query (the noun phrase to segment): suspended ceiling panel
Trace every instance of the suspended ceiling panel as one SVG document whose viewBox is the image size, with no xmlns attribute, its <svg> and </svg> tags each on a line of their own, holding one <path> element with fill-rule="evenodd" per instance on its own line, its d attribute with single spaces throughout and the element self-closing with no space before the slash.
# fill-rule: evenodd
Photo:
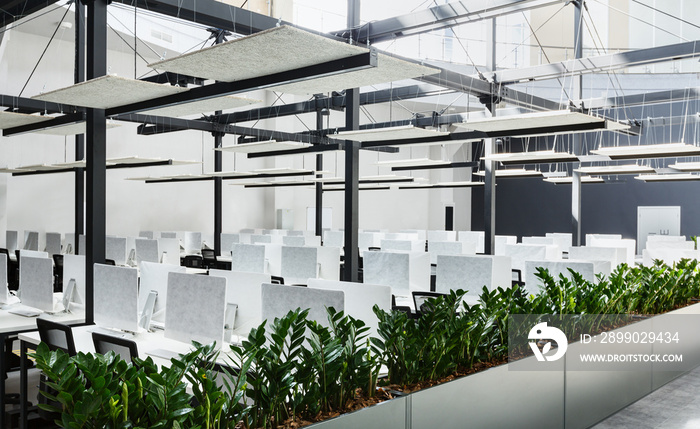
<svg viewBox="0 0 700 429">
<path fill-rule="evenodd" d="M 107 163 L 112 165 L 119 164 L 125 164 L 134 165 L 160 162 L 171 161 L 171 165 L 182 165 L 201 164 L 201 161 L 174 160 L 161 158 L 144 158 L 136 156 L 130 156 L 132 157 L 111 158 L 107 159 Z"/>
<path fill-rule="evenodd" d="M 656 144 L 632 146 L 627 146 L 607 147 L 596 150 L 591 150 L 591 153 L 606 156 L 612 160 L 673 157 L 688 156 L 695 156 L 700 155 L 700 147 L 689 144 L 679 143 L 670 143 L 668 144 Z"/>
<path fill-rule="evenodd" d="M 518 164 L 554 163 L 559 162 L 573 162 L 578 160 L 577 156 L 565 152 L 543 151 L 535 151 L 531 152 L 511 153 L 494 154 L 481 159 L 496 161 L 500 162 L 505 165 Z"/>
<path fill-rule="evenodd" d="M 700 175 L 688 173 L 681 174 L 653 174 L 641 175 L 634 178 L 645 182 L 658 182 L 681 181 L 693 181 L 700 180 Z"/>
<path fill-rule="evenodd" d="M 47 128 L 35 131 L 32 133 L 39 134 L 49 135 L 68 136 L 82 134 L 86 133 L 86 122 L 79 122 L 53 127 Z M 119 127 L 120 125 L 108 120 L 106 126 L 107 130 Z"/>
<path fill-rule="evenodd" d="M 427 138 L 439 136 L 446 136 L 450 133 L 410 126 L 406 126 L 348 131 L 343 131 L 327 137 L 334 139 L 351 140 L 356 141 L 369 142 L 389 140 L 396 140 L 422 138 Z"/>
<path fill-rule="evenodd" d="M 311 146 L 311 144 L 307 143 L 287 141 L 278 142 L 274 140 L 240 144 L 214 149 L 221 151 L 244 153 L 253 153 L 268 152 L 281 151 L 306 148 Z"/>
<path fill-rule="evenodd" d="M 581 113 L 564 110 L 562 111 L 556 111 L 540 112 L 500 117 L 485 118 L 474 120 L 469 120 L 463 123 L 456 124 L 456 127 L 485 132 L 509 131 L 534 129 L 546 127 L 565 126 L 569 125 L 572 126 L 593 123 L 604 123 L 606 119 Z"/>
<path fill-rule="evenodd" d="M 174 86 L 167 84 L 159 84 L 111 75 L 107 75 L 70 86 L 41 94 L 31 98 L 39 100 L 71 105 L 102 109 L 110 108 L 175 94 L 186 91 L 187 88 Z"/>
<path fill-rule="evenodd" d="M 429 158 L 422 158 L 418 159 L 391 160 L 384 161 L 380 161 L 375 164 L 382 167 L 405 167 L 428 166 L 436 166 L 450 164 L 450 161 L 427 159 Z"/>
<path fill-rule="evenodd" d="M 484 182 L 462 181 L 456 182 L 441 182 L 434 184 L 413 184 L 403 185 L 399 186 L 399 189 L 424 189 L 447 188 L 476 187 L 484 186 Z"/>
<path fill-rule="evenodd" d="M 252 99 L 243 97 L 231 96 L 226 96 L 215 98 L 202 100 L 155 109 L 142 112 L 144 114 L 149 114 L 157 116 L 174 117 L 178 117 L 213 112 L 220 110 L 222 111 L 245 106 L 262 102 L 261 100 Z"/>
<path fill-rule="evenodd" d="M 693 172 L 700 171 L 700 162 L 679 162 L 681 163 L 676 163 L 668 166 L 670 168 L 681 171 L 689 172 Z"/>
<path fill-rule="evenodd" d="M 583 174 L 594 175 L 619 175 L 630 174 L 653 173 L 656 171 L 650 167 L 633 164 L 631 165 L 600 166 L 584 167 L 574 170 Z"/>
<path fill-rule="evenodd" d="M 30 115 L 28 114 L 0 111 L 0 129 L 4 129 L 16 127 L 26 125 L 33 124 L 53 119 L 53 117 L 47 116 Z"/>
<path fill-rule="evenodd" d="M 25 170 L 16 168 L 0 168 L 0 173 L 19 173 L 26 172 L 29 170 Z"/>
<path fill-rule="evenodd" d="M 274 28 L 149 65 L 152 68 L 209 79 L 230 82 L 278 73 L 349 57 L 367 52 L 365 48 L 338 41 L 289 26 L 281 26 Z M 389 82 L 438 73 L 436 69 L 383 55 L 379 55 L 377 66 L 355 71 L 269 88 L 278 91 L 299 94 L 312 94 Z"/>
<path fill-rule="evenodd" d="M 514 169 L 506 169 L 504 170 L 496 170 L 495 173 L 496 177 L 538 177 L 542 176 L 542 172 L 538 170 Z M 485 177 L 485 171 L 481 171 L 474 173 L 477 176 Z"/>
<path fill-rule="evenodd" d="M 573 177 L 550 177 L 543 180 L 546 182 L 557 184 L 573 184 Z M 605 183 L 604 179 L 598 177 L 582 176 L 581 181 L 582 184 Z"/>
</svg>

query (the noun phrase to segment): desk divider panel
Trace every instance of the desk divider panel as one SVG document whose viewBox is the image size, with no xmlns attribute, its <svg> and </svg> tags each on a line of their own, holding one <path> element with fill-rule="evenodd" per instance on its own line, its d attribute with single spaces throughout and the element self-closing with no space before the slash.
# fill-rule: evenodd
<svg viewBox="0 0 700 429">
<path fill-rule="evenodd" d="M 180 265 L 180 246 L 178 238 L 161 238 L 156 241 L 158 241 L 158 248 L 160 257 L 159 261 L 163 260 L 163 262 L 172 265 Z M 165 253 L 167 254 L 164 260 L 162 259 Z"/>
<path fill-rule="evenodd" d="M 623 235 L 619 234 L 586 234 L 585 237 L 585 245 L 588 246 L 592 246 L 591 240 L 595 239 L 621 240 Z"/>
<path fill-rule="evenodd" d="M 63 285 L 68 285 L 71 279 L 75 280 L 76 284 L 76 288 L 74 294 L 74 301 L 81 304 L 85 304 L 85 292 L 86 282 L 85 278 L 86 272 L 86 257 L 82 255 L 65 254 L 63 258 Z"/>
<path fill-rule="evenodd" d="M 116 265 L 125 265 L 127 257 L 127 239 L 124 237 L 111 237 L 109 236 L 105 238 L 106 247 L 105 252 L 105 258 L 108 259 L 114 260 Z"/>
<path fill-rule="evenodd" d="M 221 254 L 218 256 L 230 256 L 233 243 L 239 243 L 241 242 L 240 238 L 240 234 L 222 233 L 221 236 Z"/>
<path fill-rule="evenodd" d="M 427 241 L 429 242 L 433 241 L 442 242 L 452 242 L 457 241 L 457 232 L 455 231 L 431 230 L 427 231 Z"/>
<path fill-rule="evenodd" d="M 262 284 L 262 315 L 263 319 L 270 323 L 276 318 L 284 317 L 288 312 L 298 308 L 305 309 L 309 309 L 308 320 L 314 320 L 323 326 L 329 326 L 326 307 L 332 307 L 337 311 L 345 311 L 345 299 L 343 291 L 297 287 L 284 285 L 266 284 Z"/>
<path fill-rule="evenodd" d="M 695 250 L 695 243 L 692 241 L 663 241 L 665 240 L 651 241 L 647 240 L 646 249 L 650 250 L 663 249 L 686 250 Z"/>
<path fill-rule="evenodd" d="M 323 236 L 323 247 L 335 247 L 342 248 L 344 245 L 344 233 L 341 231 L 324 231 Z M 361 244 L 359 247 L 362 248 Z M 359 242 L 359 236 L 358 239 Z"/>
<path fill-rule="evenodd" d="M 66 233 L 65 235 L 64 233 L 63 246 L 63 252 L 66 253 L 75 254 L 76 245 L 75 238 L 75 233 Z"/>
<path fill-rule="evenodd" d="M 95 324 L 102 327 L 119 329 L 134 332 L 138 331 L 139 312 L 138 299 L 138 273 L 136 268 L 94 264 L 94 312 Z"/>
<path fill-rule="evenodd" d="M 60 233 L 52 232 L 46 232 L 46 251 L 52 256 L 55 254 L 61 254 L 62 246 L 62 238 Z"/>
<path fill-rule="evenodd" d="M 341 249 L 337 247 L 329 247 L 319 246 L 316 247 L 318 254 L 318 260 L 320 267 L 319 278 L 327 280 L 333 280 L 337 281 L 340 280 L 340 255 Z"/>
<path fill-rule="evenodd" d="M 283 236 L 282 238 L 282 242 L 284 246 L 291 246 L 302 247 L 306 245 L 306 240 L 304 236 Z"/>
<path fill-rule="evenodd" d="M 0 257 L 0 303 L 8 303 L 9 298 L 8 277 L 8 266 L 7 268 L 8 261 L 8 257 Z"/>
<path fill-rule="evenodd" d="M 86 240 L 85 235 L 81 234 L 80 234 L 78 238 L 79 248 L 79 254 L 81 255 L 85 255 L 86 253 Z"/>
<path fill-rule="evenodd" d="M 39 233 L 35 231 L 25 231 L 24 236 L 25 240 L 24 244 L 23 249 L 28 250 L 39 251 Z"/>
<path fill-rule="evenodd" d="M 508 244 L 517 244 L 517 236 L 495 235 L 495 255 L 505 256 L 505 246 Z"/>
<path fill-rule="evenodd" d="M 233 331 L 237 335 L 247 336 L 250 330 L 259 326 L 262 322 L 262 283 L 270 283 L 271 278 L 269 274 L 231 271 L 211 269 L 208 275 L 216 277 L 222 277 L 226 279 L 227 287 L 226 299 L 227 303 L 233 303 L 238 305 Z"/>
<path fill-rule="evenodd" d="M 468 245 L 473 252 L 470 254 L 474 254 L 476 249 L 474 243 L 470 243 L 455 241 L 428 241 L 428 252 L 430 255 L 431 264 L 436 264 L 438 255 L 456 255 L 467 254 L 464 251 L 464 244 Z"/>
<path fill-rule="evenodd" d="M 512 269 L 520 269 L 524 279 L 525 276 L 525 261 L 530 260 L 547 260 L 548 258 L 547 245 L 541 245 L 514 244 L 514 245 L 505 245 L 505 256 L 511 257 L 512 265 Z"/>
<path fill-rule="evenodd" d="M 305 240 L 305 245 L 314 247 L 321 246 L 321 237 L 312 235 L 311 236 L 307 235 L 304 236 Z"/>
<path fill-rule="evenodd" d="M 186 268 L 178 265 L 164 264 L 144 261 L 139 264 L 140 272 L 139 312 L 143 312 L 143 308 L 146 303 L 147 298 L 151 291 L 156 291 L 158 295 L 156 301 L 153 312 L 152 321 L 164 322 L 165 318 L 168 286 L 168 277 L 171 272 L 185 274 Z"/>
<path fill-rule="evenodd" d="M 135 240 L 135 249 L 136 259 L 137 265 L 144 261 L 149 262 L 156 262 L 156 263 L 160 261 L 160 256 L 158 246 L 158 241 L 153 239 L 144 239 L 140 238 Z"/>
<path fill-rule="evenodd" d="M 537 267 L 546 268 L 552 276 L 557 279 L 561 273 L 566 277 L 571 278 L 570 269 L 580 274 L 586 280 L 591 281 L 595 281 L 596 275 L 601 273 L 607 276 L 610 274 L 610 261 L 581 261 L 568 259 L 559 261 L 543 260 L 528 260 L 525 262 L 526 270 L 523 274 L 526 289 L 531 293 L 535 294 L 541 291 L 542 281 L 535 276 Z"/>
<path fill-rule="evenodd" d="M 45 257 L 33 257 L 20 255 L 20 262 L 19 289 L 22 304 L 45 311 L 51 312 L 54 310 L 53 299 L 53 261 Z"/>
<path fill-rule="evenodd" d="M 461 241 L 472 242 L 476 243 L 477 253 L 484 253 L 485 245 L 485 235 L 484 231 L 458 231 L 458 240 Z"/>
<path fill-rule="evenodd" d="M 408 296 L 410 293 L 410 255 L 407 253 L 395 253 L 379 251 L 367 251 L 363 253 L 363 282 L 371 284 L 376 284 L 390 286 L 395 294 Z"/>
<path fill-rule="evenodd" d="M 583 246 L 579 247 L 570 247 L 568 253 L 569 259 L 587 261 L 606 261 L 610 262 L 612 270 L 613 270 L 620 264 L 625 262 L 624 258 L 625 254 L 624 249 L 618 248 L 594 247 Z"/>
<path fill-rule="evenodd" d="M 382 251 L 398 251 L 417 252 L 421 252 L 425 250 L 425 242 L 418 240 L 402 240 L 386 239 L 382 239 L 380 247 L 381 247 Z"/>
<path fill-rule="evenodd" d="M 184 246 L 185 254 L 192 255 L 201 254 L 202 244 L 202 234 L 199 232 L 191 232 L 187 231 L 189 232 L 185 232 L 185 237 L 183 242 Z"/>
<path fill-rule="evenodd" d="M 361 250 L 366 250 L 370 247 L 379 247 L 381 242 L 380 238 L 383 234 L 379 233 L 369 232 L 358 232 L 358 248 Z M 344 234 L 343 232 L 340 233 Z"/>
<path fill-rule="evenodd" d="M 167 309 L 165 323 L 165 337 L 187 343 L 194 341 L 204 344 L 208 344 L 216 340 L 217 347 L 223 346 L 226 303 L 226 278 L 190 274 L 170 273 L 168 277 Z"/>
<path fill-rule="evenodd" d="M 296 237 L 305 236 L 304 231 L 296 230 L 290 230 L 289 232 L 288 230 L 286 236 L 292 237 Z"/>
<path fill-rule="evenodd" d="M 42 251 L 26 250 L 23 249 L 19 250 L 20 257 L 25 257 L 44 258 L 49 258 L 49 254 L 46 252 Z"/>
<path fill-rule="evenodd" d="M 592 237 L 590 241 L 586 244 L 595 247 L 612 247 L 619 248 L 621 247 L 626 249 L 625 261 L 629 266 L 633 266 L 635 262 L 636 240 L 630 239 L 620 239 L 618 240 L 614 239 L 600 238 Z"/>
<path fill-rule="evenodd" d="M 154 231 L 140 231 L 139 233 L 139 237 L 141 238 L 150 239 L 154 239 Z"/>
<path fill-rule="evenodd" d="M 160 238 L 168 238 L 177 239 L 177 233 L 173 231 L 168 231 L 170 232 L 161 232 L 160 234 Z"/>
<path fill-rule="evenodd" d="M 18 250 L 18 231 L 8 230 L 6 232 L 6 241 L 5 248 L 9 251 L 7 252 L 13 253 L 17 248 Z"/>
<path fill-rule="evenodd" d="M 252 234 L 251 237 L 251 244 L 266 243 L 272 243 L 272 236 L 270 235 L 266 235 Z"/>
<path fill-rule="evenodd" d="M 232 244 L 232 271 L 254 272 L 261 273 L 265 273 L 265 257 L 266 249 L 264 245 L 242 244 Z"/>
<path fill-rule="evenodd" d="M 371 284 L 313 279 L 308 284 L 309 288 L 344 291 L 345 297 L 345 313 L 355 318 L 363 321 L 370 329 L 369 336 L 378 337 L 377 331 L 378 327 L 378 319 L 374 313 L 373 306 L 377 305 L 382 311 L 391 312 L 391 287 Z"/>
<path fill-rule="evenodd" d="M 411 238 L 417 240 L 426 241 L 428 238 L 428 234 L 426 230 L 400 230 L 399 233 L 404 233 L 411 234 L 413 238 Z M 456 234 L 455 232 L 455 236 L 456 238 Z"/>
<path fill-rule="evenodd" d="M 682 259 L 696 259 L 700 260 L 700 250 L 687 250 L 668 248 L 658 248 L 654 249 L 643 249 L 643 265 L 648 266 L 653 266 L 653 260 L 660 260 L 670 266 L 674 265 Z"/>
<path fill-rule="evenodd" d="M 439 255 L 437 260 L 436 281 L 436 292 L 447 293 L 451 290 L 464 289 L 469 297 L 477 297 L 482 293 L 482 289 L 485 285 L 491 291 L 498 287 L 509 288 L 512 280 L 511 271 L 511 261 L 509 257 L 503 256 L 481 255 L 458 256 L 454 255 Z"/>
<path fill-rule="evenodd" d="M 573 234 L 569 233 L 546 233 L 546 237 L 553 238 L 554 240 L 554 244 L 559 246 L 562 251 L 564 251 L 573 246 Z"/>
<path fill-rule="evenodd" d="M 310 247 L 302 247 L 282 246 L 281 251 L 281 275 L 287 283 L 287 279 L 299 282 L 306 284 L 308 278 L 317 278 L 319 269 L 318 266 L 318 252 L 316 248 Z"/>
</svg>

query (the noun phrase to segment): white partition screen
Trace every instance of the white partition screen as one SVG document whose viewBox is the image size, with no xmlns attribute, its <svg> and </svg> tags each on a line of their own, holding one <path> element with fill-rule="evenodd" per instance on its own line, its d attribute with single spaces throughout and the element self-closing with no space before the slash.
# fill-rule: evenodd
<svg viewBox="0 0 700 429">
<path fill-rule="evenodd" d="M 151 291 L 155 291 L 158 294 L 156 300 L 152 320 L 164 323 L 165 319 L 168 284 L 168 276 L 170 272 L 181 273 L 185 273 L 187 268 L 169 264 L 162 264 L 145 261 L 139 264 L 140 270 L 139 310 L 142 313 L 147 298 Z"/>
<path fill-rule="evenodd" d="M 327 308 L 332 307 L 337 311 L 345 311 L 344 300 L 344 291 L 328 290 L 281 285 L 267 284 L 262 284 L 262 318 L 270 323 L 276 318 L 284 317 L 288 312 L 299 308 L 303 310 L 309 309 L 308 320 L 314 320 L 324 326 L 328 326 L 327 312 Z"/>
<path fill-rule="evenodd" d="M 316 248 L 306 247 L 299 247 L 283 246 L 281 249 L 281 277 L 307 281 L 306 279 L 317 277 L 318 267 L 318 253 Z"/>
<path fill-rule="evenodd" d="M 363 253 L 363 278 L 365 283 L 385 285 L 397 289 L 403 289 L 407 291 L 410 289 L 409 260 L 409 253 L 397 253 L 368 251 Z"/>
<path fill-rule="evenodd" d="M 214 341 L 219 347 L 223 344 L 226 302 L 226 278 L 177 273 L 170 273 L 168 277 L 167 309 L 165 323 L 165 337 L 187 343 L 194 341 L 204 344 L 208 344 Z"/>
<path fill-rule="evenodd" d="M 60 233 L 46 232 L 46 250 L 50 255 L 59 254 L 61 253 L 62 243 L 62 238 Z"/>
<path fill-rule="evenodd" d="M 76 281 L 76 290 L 74 293 L 74 301 L 84 304 L 85 302 L 85 278 L 86 270 L 85 272 L 86 257 L 82 255 L 67 255 L 69 254 L 63 256 L 63 286 L 68 285 L 71 279 Z"/>
<path fill-rule="evenodd" d="M 105 258 L 109 259 L 114 261 L 116 265 L 125 265 L 127 256 L 127 239 L 124 237 L 105 237 L 106 242 L 105 243 L 106 246 L 105 251 Z"/>
<path fill-rule="evenodd" d="M 160 258 L 157 240 L 149 239 L 135 239 L 135 248 L 136 258 L 137 264 L 144 261 L 149 262 L 159 262 Z"/>
<path fill-rule="evenodd" d="M 108 328 L 114 328 L 134 332 L 138 331 L 138 273 L 136 268 L 122 267 L 94 264 L 94 320 L 97 325 Z"/>
<path fill-rule="evenodd" d="M 262 284 L 270 282 L 270 274 L 218 270 L 212 269 L 209 273 L 210 276 L 223 277 L 227 280 L 227 291 L 226 298 L 227 302 L 237 304 L 237 309 L 234 323 L 233 332 L 239 335 L 247 335 L 251 329 L 259 326 L 262 322 Z"/>
<path fill-rule="evenodd" d="M 265 272 L 265 246 L 247 244 L 232 244 L 232 271 L 257 272 L 261 273 Z"/>
<path fill-rule="evenodd" d="M 201 254 L 202 244 L 202 234 L 199 232 L 185 232 L 184 245 L 185 253 L 189 255 Z"/>
</svg>

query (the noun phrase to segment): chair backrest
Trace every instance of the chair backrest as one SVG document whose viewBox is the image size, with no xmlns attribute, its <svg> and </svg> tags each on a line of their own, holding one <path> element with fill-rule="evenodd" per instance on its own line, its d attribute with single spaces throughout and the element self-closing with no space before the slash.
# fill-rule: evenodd
<svg viewBox="0 0 700 429">
<path fill-rule="evenodd" d="M 61 254 L 55 254 L 52 256 L 56 268 L 58 269 L 62 269 L 63 267 L 63 255 Z"/>
<path fill-rule="evenodd" d="M 41 341 L 47 344 L 52 351 L 55 350 L 60 349 L 72 356 L 76 355 L 76 350 L 72 330 L 70 326 L 62 324 L 38 317 L 36 320 Z"/>
<path fill-rule="evenodd" d="M 116 266 L 116 261 L 111 259 L 105 259 L 104 264 L 105 265 Z"/>
<path fill-rule="evenodd" d="M 186 255 L 184 259 L 184 265 L 185 267 L 194 268 L 202 268 L 204 267 L 203 258 L 202 256 L 196 255 Z"/>
<path fill-rule="evenodd" d="M 430 298 L 440 297 L 446 295 L 441 293 L 424 291 L 413 291 L 412 294 L 415 307 L 417 312 L 421 312 L 423 304 Z"/>
<path fill-rule="evenodd" d="M 210 249 L 201 249 L 201 254 L 204 260 L 216 261 L 216 254 L 214 250 Z"/>
<path fill-rule="evenodd" d="M 123 361 L 131 362 L 136 357 L 138 357 L 138 351 L 137 344 L 133 341 L 128 339 L 120 338 L 96 332 L 92 332 L 92 337 L 96 353 L 103 354 L 103 355 L 111 351 L 120 356 Z"/>
</svg>

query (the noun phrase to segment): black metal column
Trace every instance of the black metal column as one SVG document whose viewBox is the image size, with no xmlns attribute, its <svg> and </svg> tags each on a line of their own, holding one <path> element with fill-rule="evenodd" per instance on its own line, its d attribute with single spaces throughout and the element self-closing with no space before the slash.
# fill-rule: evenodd
<svg viewBox="0 0 700 429">
<path fill-rule="evenodd" d="M 582 189 L 581 182 L 581 173 L 575 171 L 581 164 L 575 162 L 572 174 L 572 246 L 581 246 L 581 216 L 582 212 L 581 201 L 581 193 Z M 576 0 L 571 2 L 574 6 L 574 52 L 576 60 L 582 58 L 582 39 L 583 23 L 582 4 L 580 0 Z M 581 99 L 582 93 L 582 78 L 580 74 L 579 76 L 573 76 L 574 82 L 571 97 L 573 100 Z M 573 152 L 576 156 L 581 154 L 582 139 L 581 135 L 576 133 L 571 136 L 573 145 Z"/>
<path fill-rule="evenodd" d="M 214 177 L 214 246 L 216 255 L 221 255 L 221 244 L 222 222 L 223 215 L 222 211 L 223 189 L 222 177 Z M 222 172 L 222 151 L 214 150 L 214 172 Z M 214 148 L 222 148 L 223 133 L 217 132 L 214 135 Z M 214 115 L 220 115 L 222 111 L 216 111 Z"/>
<path fill-rule="evenodd" d="M 106 118 L 104 109 L 87 109 L 86 128 L 87 152 L 86 150 L 87 171 L 86 194 L 87 200 L 86 261 L 86 323 L 90 324 L 94 322 L 94 315 L 93 288 L 94 282 L 93 267 L 94 263 L 104 263 L 105 257 L 106 209 Z M 92 79 L 106 74 L 107 44 L 107 0 L 93 0 L 87 2 L 87 78 Z"/>
<path fill-rule="evenodd" d="M 345 146 L 345 173 L 344 244 L 344 258 L 343 281 L 357 282 L 359 278 L 359 255 L 358 240 L 359 218 L 359 154 L 360 142 L 346 141 Z M 345 130 L 359 130 L 359 107 L 360 95 L 359 88 L 346 90 Z M 360 0 L 347 0 L 347 28 L 353 28 L 360 24 Z"/>
<path fill-rule="evenodd" d="M 75 22 L 74 26 L 75 30 L 75 54 L 74 83 L 84 82 L 85 78 L 85 8 L 81 2 L 75 2 Z M 84 168 L 78 168 L 75 173 L 74 190 L 74 236 L 73 251 L 75 255 L 79 254 L 79 236 L 84 233 L 85 173 Z M 85 156 L 85 136 L 82 134 L 75 136 L 75 161 L 83 160 Z"/>
<path fill-rule="evenodd" d="M 323 233 L 322 228 L 323 202 L 323 182 L 317 181 L 315 187 L 315 235 L 322 237 Z M 319 131 L 323 129 L 323 111 L 319 109 L 316 113 L 316 124 Z M 316 154 L 316 171 L 323 171 L 323 153 Z M 321 178 L 323 174 L 317 174 L 316 177 Z"/>
<path fill-rule="evenodd" d="M 484 253 L 488 255 L 495 255 L 496 186 L 495 162 L 490 160 L 485 160 L 484 197 Z M 490 20 L 491 27 L 487 39 L 487 45 L 490 50 L 487 60 L 487 68 L 490 70 L 496 70 L 496 23 L 495 18 Z M 485 157 L 496 153 L 496 138 L 489 138 L 484 140 L 484 153 Z M 487 100 L 482 100 L 492 116 L 496 116 L 496 101 L 492 96 Z"/>
</svg>

